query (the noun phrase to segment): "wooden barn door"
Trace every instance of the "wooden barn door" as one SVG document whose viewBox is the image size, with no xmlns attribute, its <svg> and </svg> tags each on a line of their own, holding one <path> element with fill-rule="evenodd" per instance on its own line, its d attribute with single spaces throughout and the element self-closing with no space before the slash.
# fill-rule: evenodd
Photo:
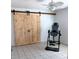
<svg viewBox="0 0 79 59">
<path fill-rule="evenodd" d="M 40 18 L 39 14 L 31 14 L 32 26 L 32 36 L 33 40 L 32 41 L 33 43 L 40 42 Z"/>
<path fill-rule="evenodd" d="M 15 40 L 16 38 L 15 42 L 16 40 L 16 45 L 21 45 L 26 44 L 27 41 L 25 39 L 25 30 L 24 26 L 25 18 L 25 14 L 23 13 L 15 13 L 14 18 L 14 22 L 15 34 Z"/>
<path fill-rule="evenodd" d="M 31 15 L 30 14 L 26 14 L 25 21 L 24 22 L 25 28 L 24 26 L 25 30 L 25 40 L 28 42 L 25 44 L 31 44 L 32 42 L 32 38 L 33 40 L 32 35 L 32 24 Z"/>
<path fill-rule="evenodd" d="M 14 18 L 15 34 L 16 38 L 16 45 L 20 45 L 29 44 L 40 42 L 40 29 L 39 31 L 40 28 L 40 24 L 39 26 L 40 21 L 39 23 L 40 18 L 39 14 L 33 14 L 29 13 L 31 14 L 21 13 L 15 13 Z"/>
</svg>

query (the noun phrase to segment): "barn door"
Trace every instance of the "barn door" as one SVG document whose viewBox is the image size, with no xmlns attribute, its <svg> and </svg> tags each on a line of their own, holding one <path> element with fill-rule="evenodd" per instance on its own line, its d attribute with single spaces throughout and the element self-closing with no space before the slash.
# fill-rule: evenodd
<svg viewBox="0 0 79 59">
<path fill-rule="evenodd" d="M 32 42 L 35 43 L 40 42 L 40 15 L 38 14 L 31 14 L 32 26 L 32 38 L 33 38 Z"/>
<path fill-rule="evenodd" d="M 16 45 L 21 45 L 26 43 L 25 38 L 24 30 L 25 32 L 24 25 L 24 19 L 25 19 L 24 15 L 25 17 L 24 13 L 15 13 L 14 18 L 14 22 L 15 34 L 15 40 L 16 38 L 15 42 L 16 40 Z"/>
<path fill-rule="evenodd" d="M 32 42 L 32 38 L 33 40 L 32 35 L 32 22 L 31 15 L 30 14 L 26 14 L 25 20 L 24 23 L 25 28 L 24 26 L 25 30 L 25 40 L 28 42 L 25 44 L 31 44 Z"/>
<path fill-rule="evenodd" d="M 39 14 L 31 14 L 31 12 L 28 16 L 26 13 L 15 13 L 14 18 L 14 24 L 15 28 L 14 26 L 15 30 L 15 35 L 16 41 L 16 45 L 20 45 L 29 44 L 36 43 L 40 41 L 40 29 L 39 31 L 40 27 L 40 21 L 39 23 L 40 18 Z"/>
</svg>

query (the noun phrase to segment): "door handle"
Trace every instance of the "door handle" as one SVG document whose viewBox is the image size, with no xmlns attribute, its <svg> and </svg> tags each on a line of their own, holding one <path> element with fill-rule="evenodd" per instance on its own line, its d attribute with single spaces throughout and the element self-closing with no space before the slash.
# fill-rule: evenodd
<svg viewBox="0 0 79 59">
<path fill-rule="evenodd" d="M 30 30 L 27 31 L 30 32 Z"/>
</svg>

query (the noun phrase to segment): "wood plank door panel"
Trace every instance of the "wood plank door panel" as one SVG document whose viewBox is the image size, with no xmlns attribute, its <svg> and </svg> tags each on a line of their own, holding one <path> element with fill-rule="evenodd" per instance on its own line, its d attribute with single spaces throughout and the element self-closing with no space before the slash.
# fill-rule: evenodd
<svg viewBox="0 0 79 59">
<path fill-rule="evenodd" d="M 32 28 L 31 19 L 30 15 L 27 15 L 26 13 L 25 23 L 24 21 L 25 27 L 25 39 L 27 42 L 27 44 L 31 44 L 32 42 Z"/>
<path fill-rule="evenodd" d="M 15 13 L 14 17 L 14 21 L 15 31 L 16 45 L 20 45 L 25 44 L 25 42 L 24 37 L 25 39 L 24 34 L 24 14 L 20 13 Z"/>
<path fill-rule="evenodd" d="M 40 42 L 40 31 L 39 33 L 40 29 L 39 31 L 40 27 L 40 23 L 39 25 L 40 21 L 39 23 L 40 18 L 39 14 L 31 14 L 32 22 L 32 35 L 33 41 L 31 42 L 35 43 Z"/>
</svg>

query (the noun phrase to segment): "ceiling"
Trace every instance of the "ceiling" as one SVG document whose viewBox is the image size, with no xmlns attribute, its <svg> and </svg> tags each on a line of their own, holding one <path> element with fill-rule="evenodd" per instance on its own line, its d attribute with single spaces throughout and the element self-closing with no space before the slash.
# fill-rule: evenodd
<svg viewBox="0 0 79 59">
<path fill-rule="evenodd" d="M 11 8 L 28 8 L 41 9 L 47 9 L 47 6 L 43 6 L 43 4 L 48 4 L 51 0 L 12 0 L 11 3 Z M 67 0 L 53 0 L 55 2 L 60 2 L 58 1 L 65 3 L 63 5 L 56 8 L 57 9 L 62 9 L 67 7 L 68 5 Z"/>
</svg>

